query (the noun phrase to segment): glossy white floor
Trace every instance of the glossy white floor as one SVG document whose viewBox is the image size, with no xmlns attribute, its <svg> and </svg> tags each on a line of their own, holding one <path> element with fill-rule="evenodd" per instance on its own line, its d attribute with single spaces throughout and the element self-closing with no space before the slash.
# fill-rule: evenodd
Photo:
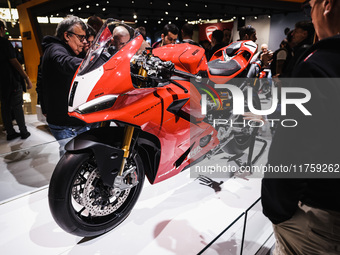
<svg viewBox="0 0 340 255">
<path fill-rule="evenodd" d="M 151 185 L 146 181 L 140 198 L 129 217 L 118 227 L 105 235 L 92 239 L 77 237 L 64 232 L 54 222 L 48 208 L 47 193 L 47 186 L 53 169 L 59 158 L 58 144 L 50 134 L 44 125 L 36 120 L 36 115 L 27 115 L 26 120 L 32 136 L 25 140 L 17 139 L 13 141 L 7 142 L 3 133 L 0 137 L 0 215 L 0 254 L 69 254 L 134 254 L 196 254 L 203 250 L 211 242 L 216 239 L 210 247 L 201 254 L 240 254 L 243 239 L 243 254 L 255 254 L 271 234 L 271 225 L 262 215 L 259 199 L 261 178 L 232 178 L 214 179 L 217 183 L 224 182 L 219 185 L 222 191 L 218 192 L 208 186 L 202 185 L 202 181 L 190 177 L 189 169 L 172 178 L 156 185 Z M 266 159 L 265 155 L 259 163 L 264 163 Z"/>
</svg>

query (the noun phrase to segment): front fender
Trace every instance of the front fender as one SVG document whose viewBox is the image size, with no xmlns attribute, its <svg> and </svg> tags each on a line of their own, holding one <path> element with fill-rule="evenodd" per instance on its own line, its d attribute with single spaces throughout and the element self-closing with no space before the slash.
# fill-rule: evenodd
<svg viewBox="0 0 340 255">
<path fill-rule="evenodd" d="M 75 153 L 90 150 L 94 153 L 98 169 L 103 181 L 107 185 L 112 186 L 117 175 L 120 169 L 122 163 L 124 151 L 120 148 L 121 140 L 123 136 L 124 132 L 124 128 L 101 128 L 90 130 L 79 135 L 73 139 L 64 146 L 66 151 Z"/>
<path fill-rule="evenodd" d="M 102 127 L 104 128 L 92 129 L 77 136 L 65 145 L 65 150 L 69 152 L 76 153 L 87 151 L 92 151 L 96 159 L 98 170 L 105 185 L 113 186 L 114 180 L 120 169 L 122 163 L 124 151 L 120 149 L 124 136 L 124 127 Z M 158 138 L 148 133 L 139 130 L 138 140 L 134 149 L 138 153 L 140 154 L 145 172 L 150 182 L 153 183 L 158 170 L 160 154 L 160 144 Z"/>
</svg>

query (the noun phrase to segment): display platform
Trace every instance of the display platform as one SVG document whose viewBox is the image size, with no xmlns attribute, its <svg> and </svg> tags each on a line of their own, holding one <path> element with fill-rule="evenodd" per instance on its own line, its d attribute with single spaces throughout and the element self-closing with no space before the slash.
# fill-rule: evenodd
<svg viewBox="0 0 340 255">
<path fill-rule="evenodd" d="M 39 255 L 54 254 L 59 255 L 84 254 L 132 254 L 240 254 L 242 248 L 243 254 L 255 254 L 271 234 L 271 225 L 262 215 L 259 201 L 261 178 L 244 179 L 240 178 L 230 178 L 210 180 L 220 185 L 221 191 L 217 192 L 211 187 L 204 185 L 207 179 L 196 179 L 190 178 L 190 171 L 187 170 L 168 180 L 152 186 L 146 181 L 141 195 L 135 207 L 127 219 L 115 229 L 101 236 L 94 238 L 83 238 L 71 235 L 61 230 L 53 220 L 49 210 L 47 196 L 48 189 L 45 187 L 33 193 L 6 202 L 0 205 L 0 254 L 30 254 Z"/>
</svg>

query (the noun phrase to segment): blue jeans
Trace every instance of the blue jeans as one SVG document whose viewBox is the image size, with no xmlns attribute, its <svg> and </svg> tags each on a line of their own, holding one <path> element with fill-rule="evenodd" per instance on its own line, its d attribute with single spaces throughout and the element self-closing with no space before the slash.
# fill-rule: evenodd
<svg viewBox="0 0 340 255">
<path fill-rule="evenodd" d="M 99 126 L 97 122 L 93 124 L 88 124 L 84 126 L 61 126 L 50 124 L 48 124 L 50 130 L 52 134 L 56 139 L 60 145 L 59 149 L 60 155 L 60 157 L 65 153 L 64 146 L 74 137 L 82 133 L 91 129 L 91 128 L 95 128 Z"/>
</svg>

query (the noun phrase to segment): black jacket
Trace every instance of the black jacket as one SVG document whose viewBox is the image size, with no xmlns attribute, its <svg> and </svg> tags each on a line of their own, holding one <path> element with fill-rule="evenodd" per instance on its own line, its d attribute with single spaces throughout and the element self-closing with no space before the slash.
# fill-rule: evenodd
<svg viewBox="0 0 340 255">
<path fill-rule="evenodd" d="M 300 59 L 304 54 L 309 47 L 311 47 L 312 43 L 310 38 L 307 38 L 296 46 L 289 52 L 291 55 L 288 60 L 284 62 L 282 73 L 280 76 L 281 78 L 284 77 L 288 78 L 292 76 L 295 66 L 300 60 Z"/>
<path fill-rule="evenodd" d="M 331 210 L 340 212 L 340 167 L 340 116 L 339 112 L 340 106 L 340 79 L 335 79 L 340 76 L 340 36 L 335 36 L 318 42 L 304 53 L 295 67 L 292 76 L 298 78 L 291 81 L 293 87 L 303 87 L 311 92 L 311 100 L 304 105 L 313 116 L 306 116 L 295 106 L 287 107 L 287 116 L 283 116 L 284 119 L 294 119 L 298 121 L 298 125 L 293 128 L 286 128 L 279 125 L 272 142 L 268 157 L 268 165 L 277 166 L 283 165 L 296 167 L 300 171 L 300 165 L 303 172 L 307 171 L 310 175 L 304 175 L 300 178 L 294 178 L 295 174 L 293 171 L 286 175 L 287 179 L 272 179 L 275 175 L 266 174 L 262 182 L 262 202 L 264 214 L 275 224 L 288 220 L 293 216 L 298 207 L 298 201 L 317 208 Z M 312 163 L 325 166 L 326 172 L 321 175 L 329 178 L 313 178 L 317 174 L 309 171 Z M 330 164 L 338 171 L 327 175 L 331 171 Z M 300 79 L 306 77 L 311 79 Z"/>
<path fill-rule="evenodd" d="M 0 36 L 0 78 L 1 76 L 0 83 L 0 95 L 5 99 L 11 96 L 12 92 L 15 91 L 22 90 L 26 91 L 26 85 L 24 80 L 16 69 L 12 65 L 10 62 L 11 59 L 15 59 L 18 57 L 17 52 L 8 39 Z"/>
<path fill-rule="evenodd" d="M 209 61 L 216 51 L 217 51 L 222 48 L 226 46 L 226 45 L 222 43 L 218 43 L 220 44 L 217 44 L 209 50 L 207 56 L 207 60 Z"/>
<path fill-rule="evenodd" d="M 45 36 L 42 43 L 44 52 L 42 60 L 42 82 L 41 95 L 42 93 L 41 101 L 42 111 L 47 114 L 47 122 L 54 125 L 65 126 L 78 126 L 83 125 L 85 123 L 75 118 L 69 117 L 68 112 L 68 97 L 69 91 L 73 77 L 82 60 L 81 58 L 78 58 L 69 46 L 56 37 Z"/>
</svg>

